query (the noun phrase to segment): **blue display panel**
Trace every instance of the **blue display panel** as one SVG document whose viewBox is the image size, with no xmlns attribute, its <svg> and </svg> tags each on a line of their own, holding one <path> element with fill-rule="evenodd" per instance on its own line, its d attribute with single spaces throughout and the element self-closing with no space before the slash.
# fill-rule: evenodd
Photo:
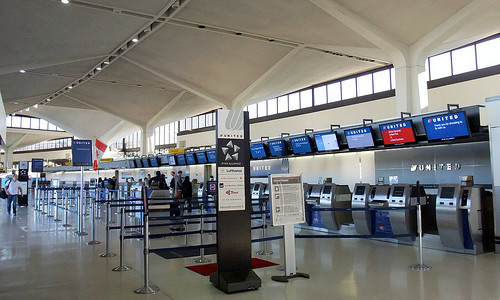
<svg viewBox="0 0 500 300">
<path fill-rule="evenodd" d="M 216 163 L 216 150 L 210 150 L 206 151 L 206 152 L 208 163 Z"/>
<path fill-rule="evenodd" d="M 196 162 L 195 158 L 194 153 L 190 152 L 192 153 L 187 153 L 185 154 L 186 162 L 189 165 L 196 164 Z"/>
<path fill-rule="evenodd" d="M 141 168 L 143 167 L 142 162 L 143 161 L 139 158 L 135 158 L 135 160 L 134 158 L 135 164 L 137 168 Z"/>
<path fill-rule="evenodd" d="M 318 151 L 324 151 L 339 150 L 339 146 L 336 132 L 327 132 L 329 133 L 316 134 L 314 135 L 315 141 Z"/>
<path fill-rule="evenodd" d="M 150 166 L 153 167 L 157 167 L 159 166 L 157 157 L 149 157 Z"/>
<path fill-rule="evenodd" d="M 268 144 L 271 156 L 283 156 L 288 154 L 288 153 L 284 140 L 278 140 L 276 141 L 272 141 L 268 142 Z"/>
<path fill-rule="evenodd" d="M 44 160 L 42 159 L 33 158 L 32 160 L 31 171 L 32 172 L 43 172 L 43 164 Z"/>
<path fill-rule="evenodd" d="M 176 161 L 176 157 L 174 155 L 170 155 L 168 156 L 167 157 L 168 163 L 170 166 L 174 166 L 177 165 Z"/>
<path fill-rule="evenodd" d="M 371 127 L 365 127 L 361 128 L 349 130 L 344 131 L 347 142 L 350 149 L 356 149 L 360 148 L 373 147 L 374 145 L 374 141 L 373 139 Z"/>
<path fill-rule="evenodd" d="M 208 162 L 207 159 L 206 155 L 204 151 L 200 151 L 202 152 L 196 152 L 196 157 L 199 164 L 206 164 Z"/>
<path fill-rule="evenodd" d="M 143 157 L 145 158 L 141 158 L 142 166 L 148 168 L 146 167 L 150 167 L 149 161 L 147 157 Z"/>
<path fill-rule="evenodd" d="M 128 160 L 129 169 L 130 168 L 135 168 L 136 167 L 135 164 L 134 160 Z"/>
<path fill-rule="evenodd" d="M 412 121 L 403 121 L 392 123 L 379 125 L 384 144 L 386 145 L 399 144 L 410 143 L 415 142 L 415 137 L 413 128 Z"/>
<path fill-rule="evenodd" d="M 250 145 L 250 149 L 251 153 L 253 159 L 262 158 L 268 157 L 267 156 L 267 154 L 265 150 L 264 145 L 263 143 L 257 143 L 259 144 L 254 144 Z"/>
<path fill-rule="evenodd" d="M 83 140 L 73 139 L 72 144 L 72 165 L 75 166 L 92 166 L 92 141 L 90 140 Z"/>
<path fill-rule="evenodd" d="M 186 165 L 186 159 L 184 154 L 183 153 L 181 154 L 176 154 L 177 164 L 180 165 Z"/>
<path fill-rule="evenodd" d="M 302 136 L 304 137 L 299 137 L 291 138 L 290 141 L 292 148 L 293 153 L 296 154 L 307 153 L 311 153 L 312 151 L 310 142 L 308 137 L 306 136 Z"/>
<path fill-rule="evenodd" d="M 428 140 L 442 140 L 451 139 L 459 137 L 468 137 L 470 133 L 465 112 L 458 112 L 454 113 L 436 116 L 428 117 L 422 119 L 424 124 Z"/>
</svg>

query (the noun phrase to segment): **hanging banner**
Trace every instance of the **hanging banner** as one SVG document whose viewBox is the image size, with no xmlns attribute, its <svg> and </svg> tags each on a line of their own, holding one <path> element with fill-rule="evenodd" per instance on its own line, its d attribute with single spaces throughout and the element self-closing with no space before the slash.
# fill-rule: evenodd
<svg viewBox="0 0 500 300">
<path fill-rule="evenodd" d="M 93 169 L 96 170 L 98 169 L 98 165 L 103 155 L 107 148 L 107 145 L 106 145 L 97 139 L 95 139 L 95 148 L 93 162 Z"/>
</svg>

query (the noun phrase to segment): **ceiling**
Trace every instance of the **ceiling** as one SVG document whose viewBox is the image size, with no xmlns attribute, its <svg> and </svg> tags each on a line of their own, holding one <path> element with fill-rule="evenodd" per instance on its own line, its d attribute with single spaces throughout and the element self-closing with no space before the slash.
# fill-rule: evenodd
<svg viewBox="0 0 500 300">
<path fill-rule="evenodd" d="M 251 0 L 176 0 L 114 0 L 72 1 L 66 5 L 57 0 L 28 0 L 18 1 L 0 0 L 0 31 L 2 38 L 0 49 L 0 89 L 7 115 L 38 104 L 38 108 L 23 113 L 40 117 L 82 138 L 98 137 L 107 142 L 141 129 L 149 131 L 157 125 L 170 122 L 218 108 L 235 108 L 325 81 L 394 63 L 393 47 L 405 52 L 425 42 L 427 55 L 497 33 L 500 29 L 500 0 L 386 0 L 382 1 L 364 0 Z M 139 42 L 130 41 L 138 36 Z"/>
</svg>

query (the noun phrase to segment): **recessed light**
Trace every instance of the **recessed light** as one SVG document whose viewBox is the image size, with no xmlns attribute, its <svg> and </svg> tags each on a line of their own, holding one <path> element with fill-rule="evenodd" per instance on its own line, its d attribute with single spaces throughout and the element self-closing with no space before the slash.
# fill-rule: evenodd
<svg viewBox="0 0 500 300">
<path fill-rule="evenodd" d="M 29 107 L 25 109 L 28 113 L 29 110 Z"/>
<path fill-rule="evenodd" d="M 71 85 L 67 87 L 69 88 L 67 89 L 72 89 L 74 87 Z"/>
<path fill-rule="evenodd" d="M 62 0 L 60 1 L 64 4 L 68 4 L 69 2 L 69 0 Z"/>
<path fill-rule="evenodd" d="M 32 106 L 35 108 L 38 108 L 38 104 L 36 104 Z"/>
<path fill-rule="evenodd" d="M 104 62 L 105 65 L 109 65 L 111 63 L 107 60 L 105 61 Z"/>
<path fill-rule="evenodd" d="M 134 38 L 133 37 L 132 42 L 137 43 L 139 41 L 138 38 Z"/>
<path fill-rule="evenodd" d="M 23 69 L 22 69 L 18 72 L 23 73 L 27 72 Z"/>
<path fill-rule="evenodd" d="M 20 103 L 16 101 L 15 100 L 14 104 L 17 105 Z"/>
<path fill-rule="evenodd" d="M 95 69 L 98 71 L 102 70 L 102 67 L 100 66 Z"/>
</svg>

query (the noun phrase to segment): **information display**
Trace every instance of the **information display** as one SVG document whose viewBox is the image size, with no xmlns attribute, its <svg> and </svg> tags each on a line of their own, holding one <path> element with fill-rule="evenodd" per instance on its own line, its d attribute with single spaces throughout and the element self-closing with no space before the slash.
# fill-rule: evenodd
<svg viewBox="0 0 500 300">
<path fill-rule="evenodd" d="M 268 142 L 268 144 L 271 156 L 283 156 L 288 154 L 288 153 L 284 140 L 278 140 L 276 141 L 272 141 Z"/>
<path fill-rule="evenodd" d="M 336 132 L 327 132 L 329 133 L 316 134 L 314 135 L 315 141 L 318 151 L 326 151 L 339 150 L 339 146 Z"/>
<path fill-rule="evenodd" d="M 186 159 L 184 154 L 177 154 L 175 155 L 177 160 L 177 165 L 186 165 Z"/>
<path fill-rule="evenodd" d="M 208 162 L 207 159 L 206 155 L 204 151 L 200 151 L 202 152 L 196 152 L 196 157 L 199 164 L 206 164 Z"/>
<path fill-rule="evenodd" d="M 219 196 L 218 211 L 224 211 L 245 210 L 245 182 L 244 167 L 218 167 L 218 194 Z"/>
<path fill-rule="evenodd" d="M 267 152 L 266 154 L 265 148 L 263 143 L 257 143 L 259 144 L 254 144 L 250 145 L 250 149 L 251 153 L 253 159 L 263 158 L 267 157 Z"/>
<path fill-rule="evenodd" d="M 207 152 L 206 150 L 207 159 L 208 163 L 216 163 L 216 150 L 208 150 Z"/>
<path fill-rule="evenodd" d="M 28 168 L 29 163 L 26 161 L 20 161 L 19 164 L 19 169 L 22 170 L 27 170 Z"/>
<path fill-rule="evenodd" d="M 73 139 L 72 144 L 72 165 L 75 166 L 92 166 L 92 141 L 90 140 L 83 140 Z"/>
<path fill-rule="evenodd" d="M 311 145 L 308 136 L 304 136 L 300 137 L 290 138 L 290 143 L 292 147 L 292 150 L 294 154 L 311 153 L 312 151 Z"/>
<path fill-rule="evenodd" d="M 422 119 L 426 132 L 428 140 L 444 140 L 451 139 L 459 137 L 468 137 L 470 134 L 466 116 L 465 112 L 461 111 L 463 112 L 458 112 L 449 114 L 427 117 Z"/>
<path fill-rule="evenodd" d="M 151 166 L 150 165 L 149 161 L 147 157 L 143 157 L 142 159 L 141 157 L 141 160 L 143 167 L 147 168 Z"/>
<path fill-rule="evenodd" d="M 415 142 L 415 138 L 412 121 L 408 120 L 409 121 L 404 121 L 387 124 L 383 124 L 379 125 L 382 136 L 384 145 L 402 144 L 407 143 L 411 143 Z"/>
<path fill-rule="evenodd" d="M 373 147 L 374 145 L 374 141 L 373 139 L 371 127 L 365 127 L 356 129 L 349 130 L 345 130 L 344 132 L 348 145 L 349 149 L 356 149 L 369 147 Z"/>
<path fill-rule="evenodd" d="M 190 165 L 196 164 L 195 156 L 194 153 L 190 152 L 189 153 L 185 153 L 186 162 L 189 166 Z"/>
<path fill-rule="evenodd" d="M 176 157 L 173 155 L 168 155 L 167 157 L 168 163 L 170 166 L 174 166 L 177 165 L 176 161 Z"/>
<path fill-rule="evenodd" d="M 303 190 L 302 179 L 300 175 L 280 174 L 272 174 L 270 177 L 271 190 L 270 191 L 271 211 L 272 223 L 275 226 L 304 223 L 306 221 L 305 214 L 305 203 L 303 199 Z"/>
<path fill-rule="evenodd" d="M 135 168 L 136 166 L 134 160 L 128 160 L 128 164 L 129 168 Z"/>
<path fill-rule="evenodd" d="M 143 167 L 142 160 L 139 158 L 134 158 L 135 164 L 137 168 L 141 168 Z"/>
<path fill-rule="evenodd" d="M 157 167 L 159 166 L 157 157 L 149 157 L 150 166 L 153 167 Z"/>
<path fill-rule="evenodd" d="M 31 172 L 43 172 L 43 164 L 44 160 L 42 159 L 34 158 L 32 159 Z"/>
</svg>

